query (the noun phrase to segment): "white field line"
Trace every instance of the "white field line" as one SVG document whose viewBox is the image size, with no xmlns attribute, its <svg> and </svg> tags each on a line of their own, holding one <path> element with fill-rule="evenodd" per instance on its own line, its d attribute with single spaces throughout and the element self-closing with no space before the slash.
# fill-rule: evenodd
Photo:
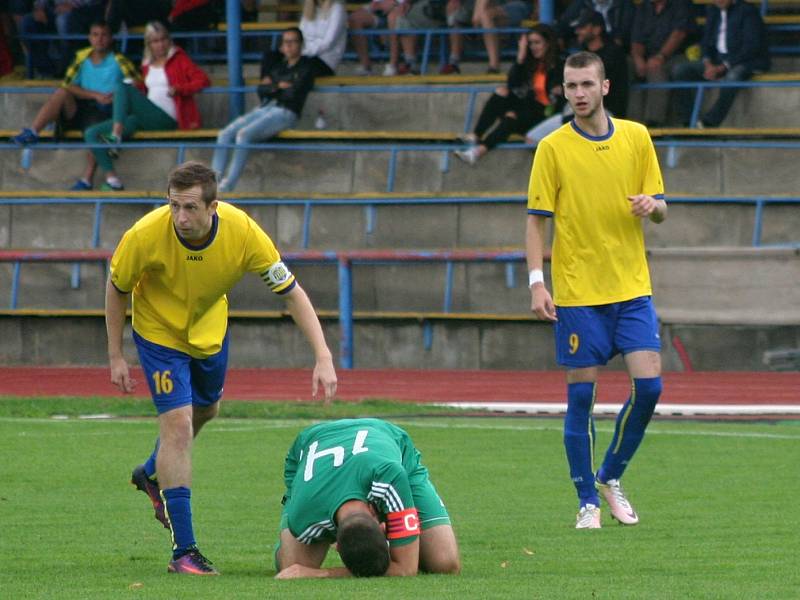
<svg viewBox="0 0 800 600">
<path fill-rule="evenodd" d="M 687 405 L 681 404 L 657 404 L 655 414 L 674 416 L 695 416 L 704 415 L 737 416 L 785 415 L 800 415 L 800 405 L 726 405 L 704 404 Z M 564 403 L 475 402 L 453 402 L 436 404 L 436 405 L 466 409 L 478 409 L 498 412 L 536 414 L 564 414 L 568 405 Z M 621 408 L 622 404 L 594 404 L 594 415 L 616 415 Z"/>
<path fill-rule="evenodd" d="M 560 422 L 554 422 L 550 425 L 544 425 L 521 422 L 515 424 L 465 421 L 459 422 L 437 420 L 433 418 L 413 419 L 398 418 L 390 421 L 402 426 L 422 428 L 445 429 L 548 432 L 561 433 L 563 428 Z M 229 423 L 216 425 L 212 423 L 204 430 L 209 433 L 246 433 L 271 430 L 290 429 L 299 431 L 301 427 L 307 426 L 318 421 L 308 419 L 271 421 L 252 424 L 252 420 L 244 419 L 231 419 Z M 648 428 L 647 435 L 659 435 L 764 439 L 793 440 L 800 440 L 800 432 L 796 435 L 762 432 L 703 430 L 686 430 L 662 429 L 657 424 Z M 83 435 L 106 436 L 118 433 L 111 430 L 99 431 L 87 431 L 75 428 L 70 431 L 50 432 L 29 432 L 21 431 L 16 434 L 21 437 L 50 437 Z M 77 419 L 63 420 L 13 418 L 0 417 L 0 422 L 29 423 L 48 423 L 63 427 L 67 424 L 86 423 Z M 132 421 L 128 419 L 113 419 L 106 422 L 111 424 L 135 423 L 140 424 L 144 421 Z M 613 427 L 598 426 L 596 430 L 605 433 L 613 433 Z"/>
</svg>

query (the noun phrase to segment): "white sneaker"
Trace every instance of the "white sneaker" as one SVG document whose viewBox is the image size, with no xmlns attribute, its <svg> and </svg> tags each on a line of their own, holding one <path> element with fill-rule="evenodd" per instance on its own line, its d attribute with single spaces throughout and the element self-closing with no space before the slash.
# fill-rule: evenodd
<svg viewBox="0 0 800 600">
<path fill-rule="evenodd" d="M 601 528 L 600 518 L 601 514 L 600 508 L 592 504 L 587 504 L 582 507 L 577 515 L 575 529 L 590 529 Z"/>
<path fill-rule="evenodd" d="M 618 479 L 611 479 L 604 483 L 596 479 L 596 487 L 609 507 L 612 517 L 624 525 L 636 525 L 639 521 L 638 515 L 626 497 Z"/>
<path fill-rule="evenodd" d="M 397 74 L 397 69 L 393 64 L 389 63 L 385 65 L 382 75 L 387 77 L 396 76 Z"/>
<path fill-rule="evenodd" d="M 475 165 L 478 159 L 477 147 L 473 146 L 465 150 L 459 150 L 453 152 L 459 159 L 470 165 Z"/>
<path fill-rule="evenodd" d="M 355 75 L 358 76 L 368 76 L 372 75 L 371 67 L 366 67 L 360 64 L 356 67 L 355 71 Z"/>
</svg>

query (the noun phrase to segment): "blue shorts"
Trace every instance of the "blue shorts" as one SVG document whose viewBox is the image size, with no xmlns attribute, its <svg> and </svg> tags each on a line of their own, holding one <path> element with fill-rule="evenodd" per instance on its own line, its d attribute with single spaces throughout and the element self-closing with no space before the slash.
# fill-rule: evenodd
<svg viewBox="0 0 800 600">
<path fill-rule="evenodd" d="M 660 341 L 658 320 L 650 295 L 621 302 L 597 306 L 557 307 L 558 320 L 555 325 L 556 359 L 559 365 L 574 368 L 581 368 L 604 365 L 618 353 L 625 355 L 635 351 L 660 351 L 661 346 Z"/>
<path fill-rule="evenodd" d="M 221 398 L 227 366 L 228 350 L 228 337 L 226 333 L 220 352 L 205 359 L 198 359 L 177 350 L 153 343 L 143 338 L 134 331 L 133 338 L 137 348 L 141 365 L 148 383 L 153 401 L 159 414 L 191 404 L 205 407 L 214 404 Z"/>
</svg>

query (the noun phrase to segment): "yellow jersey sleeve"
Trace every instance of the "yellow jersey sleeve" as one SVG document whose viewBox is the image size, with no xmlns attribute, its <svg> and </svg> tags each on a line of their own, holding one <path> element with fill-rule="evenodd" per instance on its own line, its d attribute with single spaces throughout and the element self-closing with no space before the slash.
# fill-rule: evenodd
<svg viewBox="0 0 800 600">
<path fill-rule="evenodd" d="M 545 138 L 538 146 L 535 153 L 529 182 L 527 207 L 529 214 L 539 214 L 547 216 L 552 216 L 555 210 L 555 204 L 559 188 L 558 175 L 555 152 Z"/>
<path fill-rule="evenodd" d="M 664 199 L 664 186 L 663 179 L 659 165 L 657 155 L 652 141 L 646 129 L 642 128 L 643 136 L 640 147 L 643 154 L 642 158 L 643 172 L 642 193 L 652 196 L 659 199 Z"/>
<path fill-rule="evenodd" d="M 256 222 L 248 216 L 250 229 L 246 245 L 246 256 L 245 260 L 246 270 L 257 273 L 273 292 L 279 294 L 285 294 L 295 286 L 296 280 L 293 274 L 283 262 L 279 253 L 271 239 Z"/>
<path fill-rule="evenodd" d="M 145 258 L 143 250 L 134 229 L 129 229 L 123 236 L 112 256 L 110 266 L 110 275 L 112 283 L 117 290 L 123 293 L 131 293 L 138 283 L 144 270 Z"/>
</svg>

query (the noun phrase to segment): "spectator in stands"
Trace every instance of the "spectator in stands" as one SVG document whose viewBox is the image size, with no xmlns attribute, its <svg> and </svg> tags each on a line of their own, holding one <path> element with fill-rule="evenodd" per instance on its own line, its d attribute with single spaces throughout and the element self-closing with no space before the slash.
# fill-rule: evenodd
<svg viewBox="0 0 800 600">
<path fill-rule="evenodd" d="M 742 0 L 714 0 L 714 4 L 708 6 L 705 27 L 702 40 L 702 60 L 679 64 L 673 71 L 673 79 L 681 81 L 743 81 L 748 79 L 757 71 L 763 71 L 769 69 L 769 57 L 763 21 L 757 7 Z M 738 89 L 734 87 L 720 88 L 718 98 L 711 108 L 697 123 L 698 127 L 718 127 L 725 118 L 731 107 Z M 678 90 L 683 123 L 690 126 L 694 97 L 693 90 Z"/>
<path fill-rule="evenodd" d="M 304 0 L 303 12 L 299 27 L 302 32 L 304 41 L 303 55 L 309 57 L 314 70 L 314 77 L 334 75 L 345 51 L 347 31 L 347 16 L 345 7 L 341 0 Z"/>
<path fill-rule="evenodd" d="M 114 93 L 112 118 L 86 129 L 84 137 L 87 143 L 98 144 L 104 142 L 110 144 L 108 148 L 99 147 L 92 150 L 97 163 L 105 173 L 105 182 L 100 189 L 108 191 L 120 191 L 124 186 L 115 172 L 112 160 L 118 156 L 118 146 L 123 138 L 129 138 L 138 130 L 151 131 L 155 130 L 194 129 L 200 127 L 200 114 L 194 96 L 211 83 L 206 73 L 190 59 L 184 50 L 174 44 L 165 25 L 157 21 L 147 24 L 144 35 L 145 49 L 142 64 L 143 84 L 138 87 L 126 82 L 119 82 Z M 92 181 L 82 179 L 75 185 L 85 189 L 92 189 Z"/>
<path fill-rule="evenodd" d="M 472 27 L 489 29 L 503 27 L 516 27 L 531 14 L 532 3 L 524 0 L 449 0 L 446 9 L 448 27 L 455 28 L 467 28 Z M 450 33 L 450 50 L 448 62 L 441 67 L 440 74 L 460 73 L 459 63 L 463 52 L 464 36 L 460 33 Z M 488 73 L 500 73 L 500 35 L 486 32 L 483 36 L 489 60 Z"/>
<path fill-rule="evenodd" d="M 557 29 L 565 47 L 570 48 L 575 40 L 580 47 L 581 42 L 575 39 L 575 33 L 574 26 L 577 19 L 586 11 L 592 11 L 600 13 L 603 17 L 606 32 L 610 40 L 619 45 L 627 52 L 630 47 L 630 40 L 635 14 L 635 6 L 631 0 L 573 0 L 564 11 L 558 20 Z"/>
<path fill-rule="evenodd" d="M 168 17 L 172 9 L 173 0 L 108 0 L 106 18 L 113 31 L 118 31 L 123 21 L 128 28 L 142 26 L 152 21 L 168 22 Z"/>
<path fill-rule="evenodd" d="M 107 18 L 114 31 L 118 30 L 123 21 L 127 27 L 137 27 L 153 21 L 160 21 L 169 26 L 172 31 L 188 31 L 205 30 L 215 27 L 219 20 L 221 3 L 217 0 L 108 0 L 107 13 Z"/>
<path fill-rule="evenodd" d="M 482 109 L 473 133 L 465 138 L 472 144 L 468 149 L 456 151 L 456 156 L 472 166 L 495 146 L 505 141 L 514 133 L 522 134 L 544 119 L 560 111 L 565 103 L 561 84 L 563 65 L 559 57 L 558 39 L 554 29 L 546 25 L 539 24 L 520 37 L 516 60 L 509 72 L 506 86 L 498 87 Z"/>
<path fill-rule="evenodd" d="M 645 0 L 637 6 L 631 39 L 631 53 L 636 77 L 649 83 L 661 83 L 667 81 L 672 70 L 681 60 L 690 35 L 694 29 L 690 0 Z M 641 97 L 644 103 L 644 123 L 650 127 L 658 127 L 664 124 L 667 114 L 669 95 L 665 90 L 645 90 Z"/>
<path fill-rule="evenodd" d="M 387 18 L 389 28 L 395 30 L 428 29 L 444 27 L 446 23 L 445 0 L 398 0 L 397 5 L 389 14 Z M 388 76 L 411 74 L 418 74 L 419 70 L 416 54 L 416 34 L 411 34 L 398 35 L 390 35 L 390 61 L 385 67 L 383 75 Z M 400 50 L 402 46 L 403 60 L 400 60 Z"/>
<path fill-rule="evenodd" d="M 386 29 L 388 25 L 388 15 L 396 6 L 395 0 L 373 0 L 350 14 L 348 21 L 350 31 L 358 31 L 366 29 Z M 354 49 L 358 57 L 359 64 L 355 71 L 357 75 L 363 76 L 372 75 L 371 60 L 369 54 L 369 40 L 367 35 L 350 35 Z"/>
<path fill-rule="evenodd" d="M 38 142 L 40 132 L 51 123 L 56 123 L 60 129 L 84 129 L 93 124 L 106 119 L 111 115 L 114 89 L 124 79 L 137 80 L 139 76 L 135 67 L 123 54 L 111 52 L 113 37 L 106 22 L 99 21 L 92 24 L 89 33 L 90 46 L 77 52 L 74 60 L 67 70 L 62 84 L 50 97 L 37 114 L 30 127 L 24 129 L 10 140 L 19 145 L 29 145 Z M 90 181 L 95 169 L 95 162 L 90 152 L 90 159 L 82 179 Z M 82 186 L 73 189 L 87 189 Z"/>
<path fill-rule="evenodd" d="M 20 27 L 21 36 L 33 34 L 52 34 L 57 33 L 60 39 L 55 44 L 42 40 L 22 42 L 30 56 L 34 73 L 46 78 L 57 76 L 63 73 L 69 59 L 75 49 L 73 41 L 67 38 L 71 35 L 88 33 L 90 24 L 103 18 L 105 7 L 102 0 L 36 0 L 33 4 L 32 12 L 23 17 Z"/>
<path fill-rule="evenodd" d="M 219 133 L 211 167 L 221 178 L 219 191 L 233 191 L 246 163 L 249 150 L 243 147 L 235 147 L 230 165 L 228 165 L 229 144 L 246 145 L 268 139 L 293 126 L 299 118 L 308 94 L 312 89 L 314 81 L 313 66 L 309 58 L 302 55 L 303 35 L 299 28 L 294 27 L 283 31 L 279 56 L 272 52 L 265 52 L 261 66 L 261 82 L 257 89 L 261 105 L 233 121 Z"/>
<path fill-rule="evenodd" d="M 586 9 L 574 23 L 577 40 L 582 50 L 592 52 L 601 58 L 605 71 L 605 77 L 609 82 L 609 92 L 602 98 L 606 112 L 615 117 L 622 118 L 626 116 L 629 90 L 628 67 L 624 50 L 610 39 L 606 33 L 606 27 L 603 15 L 591 9 Z M 569 104 L 565 104 L 563 111 L 546 119 L 532 128 L 526 135 L 526 142 L 536 144 L 547 135 L 572 119 L 573 113 Z"/>
</svg>

